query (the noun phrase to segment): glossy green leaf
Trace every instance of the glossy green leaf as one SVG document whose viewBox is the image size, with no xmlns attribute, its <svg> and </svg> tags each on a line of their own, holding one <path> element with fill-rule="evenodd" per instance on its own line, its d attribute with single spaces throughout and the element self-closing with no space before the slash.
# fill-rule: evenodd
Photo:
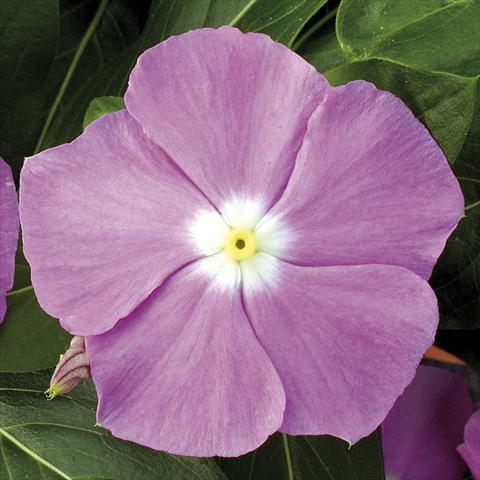
<svg viewBox="0 0 480 480">
<path fill-rule="evenodd" d="M 325 4 L 327 0 L 250 0 L 230 23 L 244 31 L 252 31 L 265 33 L 269 35 L 275 40 L 285 44 L 291 46 L 301 29 L 314 14 Z"/>
<path fill-rule="evenodd" d="M 0 326 L 0 372 L 23 372 L 51 367 L 57 363 L 60 354 L 64 352 L 70 341 L 70 335 L 61 328 L 59 322 L 45 313 L 38 304 L 30 279 L 30 268 L 22 254 L 20 245 L 17 253 L 15 277 L 15 283 L 13 289 L 7 293 L 7 312 L 4 321 Z"/>
<path fill-rule="evenodd" d="M 15 0 L 1 0 L 0 5 L 0 149 L 0 154 L 11 166 L 17 179 L 25 155 L 31 154 L 40 131 L 42 122 L 44 118 L 45 84 L 53 62 L 57 43 L 58 23 L 58 2 L 54 0 L 39 0 L 35 2 L 19 2 Z"/>
<path fill-rule="evenodd" d="M 83 128 L 84 128 L 91 123 L 96 120 L 104 114 L 120 110 L 125 108 L 124 101 L 122 97 L 104 96 L 106 97 L 99 97 L 92 100 L 85 114 L 83 122 Z"/>
<path fill-rule="evenodd" d="M 343 50 L 353 60 L 361 60 L 375 57 L 379 57 L 429 70 L 450 72 L 461 75 L 472 76 L 480 74 L 480 0 L 343 0 L 339 9 L 337 19 L 337 35 Z"/>
<path fill-rule="evenodd" d="M 302 46 L 297 52 L 302 56 L 310 63 L 316 67 L 319 72 L 324 74 L 328 71 L 347 62 L 347 59 L 337 40 L 334 23 L 323 31 L 321 35 L 302 45 Z"/>
<path fill-rule="evenodd" d="M 276 434 L 257 450 L 247 455 L 234 459 L 219 459 L 218 463 L 230 480 L 338 480 L 384 480 L 382 454 L 380 440 L 380 435 L 378 431 L 350 448 L 346 442 L 329 436 L 288 436 L 280 434 Z"/>
<path fill-rule="evenodd" d="M 67 397 L 58 397 L 51 401 L 46 400 L 43 393 L 49 382 L 50 372 L 39 372 L 24 374 L 0 374 L 0 471 L 0 479 L 63 479 L 162 480 L 224 480 L 225 476 L 212 460 L 182 457 L 154 451 L 113 437 L 105 430 L 95 425 L 96 398 L 92 384 L 85 382 Z"/>
<path fill-rule="evenodd" d="M 466 205 L 465 216 L 461 221 L 459 226 L 448 240 L 445 250 L 434 271 L 431 282 L 437 294 L 439 301 L 441 316 L 440 328 L 480 328 L 480 81 L 477 80 L 476 96 L 474 104 L 475 109 L 471 124 L 462 149 L 457 160 L 453 166 L 454 171 L 461 185 Z"/>
</svg>

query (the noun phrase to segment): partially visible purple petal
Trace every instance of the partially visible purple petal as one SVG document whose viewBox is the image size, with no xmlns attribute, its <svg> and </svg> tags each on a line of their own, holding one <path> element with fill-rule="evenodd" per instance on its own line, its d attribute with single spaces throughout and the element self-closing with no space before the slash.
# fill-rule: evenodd
<svg viewBox="0 0 480 480">
<path fill-rule="evenodd" d="M 310 65 L 292 51 L 263 34 L 251 33 L 245 34 L 234 28 L 223 27 L 219 29 L 200 29 L 172 37 L 142 54 L 132 72 L 125 98 L 127 109 L 141 124 L 148 136 L 158 143 L 193 180 L 219 209 L 233 198 L 254 198 L 268 208 L 281 192 L 289 177 L 311 113 L 324 97 L 328 85 L 325 79 Z"/>
<path fill-rule="evenodd" d="M 295 237 L 292 247 L 284 251 L 283 258 L 298 264 L 311 265 L 389 264 L 403 266 L 427 279 L 450 234 L 464 213 L 463 197 L 459 186 L 440 148 L 427 130 L 400 99 L 363 81 L 355 81 L 329 91 L 327 100 L 313 114 L 293 173 L 283 197 L 274 207 L 272 213 L 283 217 Z"/>
<path fill-rule="evenodd" d="M 464 374 L 451 372 L 443 368 L 422 365 L 418 368 L 415 378 L 395 404 L 382 426 L 382 442 L 387 478 L 399 480 L 460 480 L 466 468 L 456 449 L 462 438 L 464 426 L 473 409 L 472 401 L 469 394 Z"/>
<path fill-rule="evenodd" d="M 477 410 L 468 421 L 465 427 L 464 438 L 464 442 L 458 447 L 458 451 L 467 464 L 473 476 L 474 480 L 480 480 L 480 410 Z"/>
<path fill-rule="evenodd" d="M 118 437 L 175 454 L 199 456 L 237 456 L 255 449 L 281 425 L 285 401 L 284 390 L 276 372 L 265 352 L 259 344 L 244 313 L 239 289 L 224 288 L 202 272 L 201 260 L 190 265 L 173 276 L 128 317 L 122 320 L 110 331 L 101 335 L 87 337 L 86 344 L 92 375 L 99 398 L 97 416 L 98 422 Z"/>
<path fill-rule="evenodd" d="M 15 266 L 15 255 L 17 247 L 19 225 L 17 195 L 10 166 L 0 157 L 0 323 L 2 323 L 6 312 L 6 301 L 5 294 L 13 285 Z"/>
<path fill-rule="evenodd" d="M 126 316 L 137 306 L 172 272 L 201 255 L 192 246 L 187 227 L 198 210 L 214 210 L 206 199 L 184 176 L 159 147 L 148 140 L 138 123 L 124 110 L 106 115 L 89 126 L 81 136 L 71 143 L 50 149 L 28 159 L 21 174 L 20 207 L 25 254 L 32 267 L 32 279 L 39 302 L 46 311 L 59 319 L 67 331 L 80 335 L 101 333 L 111 328 L 117 320 Z"/>
<path fill-rule="evenodd" d="M 382 422 L 397 398 L 411 381 L 424 352 L 432 344 L 438 320 L 438 310 L 435 295 L 426 282 L 415 274 L 401 267 L 369 265 L 348 267 L 301 267 L 278 261 L 276 276 L 263 289 L 245 290 L 246 310 L 259 340 L 267 352 L 279 374 L 286 392 L 286 410 L 281 430 L 286 433 L 307 435 L 330 434 L 353 443 L 369 434 Z"/>
</svg>

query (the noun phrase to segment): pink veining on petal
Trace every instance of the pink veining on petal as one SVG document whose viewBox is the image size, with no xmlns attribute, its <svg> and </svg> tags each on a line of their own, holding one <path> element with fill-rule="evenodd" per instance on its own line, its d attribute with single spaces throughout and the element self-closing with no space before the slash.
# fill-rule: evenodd
<svg viewBox="0 0 480 480">
<path fill-rule="evenodd" d="M 279 374 L 286 392 L 286 408 L 281 431 L 296 435 L 331 434 L 353 443 L 373 432 L 383 420 L 397 398 L 411 381 L 423 354 L 433 342 L 438 320 L 437 302 L 434 293 L 423 279 L 402 267 L 375 265 L 344 267 L 302 267 L 279 261 L 277 282 L 273 287 L 268 285 L 261 291 L 245 292 L 246 310 L 259 340 L 267 352 Z"/>
<path fill-rule="evenodd" d="M 99 423 L 121 438 L 137 442 L 155 449 L 177 454 L 199 456 L 237 456 L 255 449 L 280 427 L 285 405 L 285 394 L 277 374 L 268 357 L 257 341 L 242 307 L 240 290 L 222 289 L 211 279 L 203 275 L 200 265 L 196 262 L 177 273 L 127 318 L 120 321 L 111 331 L 99 336 L 90 336 L 86 338 L 87 353 L 90 360 L 92 377 L 96 385 L 99 398 L 97 417 Z"/>
<path fill-rule="evenodd" d="M 125 99 L 128 110 L 140 123 L 149 137 L 163 147 L 219 209 L 234 197 L 258 198 L 268 208 L 281 192 L 290 174 L 311 113 L 323 99 L 328 85 L 325 79 L 307 62 L 287 48 L 262 34 L 252 33 L 244 34 L 235 28 L 223 27 L 219 30 L 201 29 L 170 38 L 142 54 L 131 75 Z"/>
<path fill-rule="evenodd" d="M 13 285 L 15 266 L 15 254 L 17 247 L 19 224 L 17 196 L 11 170 L 7 163 L 0 157 L 0 323 L 3 322 L 6 310 L 6 301 L 5 294 Z"/>
<path fill-rule="evenodd" d="M 137 122 L 125 110 L 105 115 L 95 122 L 74 142 L 47 150 L 28 159 L 21 173 L 20 212 L 23 228 L 24 252 L 32 268 L 32 279 L 39 302 L 48 313 L 58 318 L 66 330 L 77 335 L 94 334 L 106 331 L 140 304 L 164 279 L 178 268 L 200 256 L 192 250 L 190 240 L 185 233 L 188 219 L 196 209 L 213 210 L 208 201 L 178 170 L 162 150 L 146 138 Z"/>
<path fill-rule="evenodd" d="M 463 215 L 463 195 L 442 151 L 426 129 L 399 98 L 364 81 L 354 81 L 342 87 L 329 89 L 326 102 L 319 106 L 310 119 L 306 136 L 298 156 L 296 166 L 284 195 L 273 209 L 272 214 L 282 216 L 296 235 L 295 247 L 285 252 L 283 259 L 304 265 L 389 264 L 403 266 L 428 279 L 448 237 Z"/>
</svg>

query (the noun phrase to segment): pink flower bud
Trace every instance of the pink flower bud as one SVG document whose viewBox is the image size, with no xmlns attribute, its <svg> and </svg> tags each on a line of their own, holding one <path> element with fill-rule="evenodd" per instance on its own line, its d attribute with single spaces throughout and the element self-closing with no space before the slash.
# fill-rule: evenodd
<svg viewBox="0 0 480 480">
<path fill-rule="evenodd" d="M 75 336 L 72 340 L 65 354 L 60 356 L 60 360 L 52 376 L 50 383 L 50 387 L 46 390 L 45 394 L 49 400 L 54 398 L 59 395 L 65 395 L 74 389 L 81 381 L 90 377 L 89 361 L 85 349 L 85 338 L 80 336 Z"/>
</svg>

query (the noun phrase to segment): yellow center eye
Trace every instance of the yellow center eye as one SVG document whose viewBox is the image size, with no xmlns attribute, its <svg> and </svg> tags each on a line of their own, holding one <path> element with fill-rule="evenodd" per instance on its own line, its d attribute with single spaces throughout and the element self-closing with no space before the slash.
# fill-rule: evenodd
<svg viewBox="0 0 480 480">
<path fill-rule="evenodd" d="M 224 247 L 225 252 L 231 259 L 239 262 L 247 259 L 254 255 L 257 247 L 257 243 L 255 235 L 252 230 L 245 228 L 234 228 L 229 231 L 225 238 Z"/>
</svg>

